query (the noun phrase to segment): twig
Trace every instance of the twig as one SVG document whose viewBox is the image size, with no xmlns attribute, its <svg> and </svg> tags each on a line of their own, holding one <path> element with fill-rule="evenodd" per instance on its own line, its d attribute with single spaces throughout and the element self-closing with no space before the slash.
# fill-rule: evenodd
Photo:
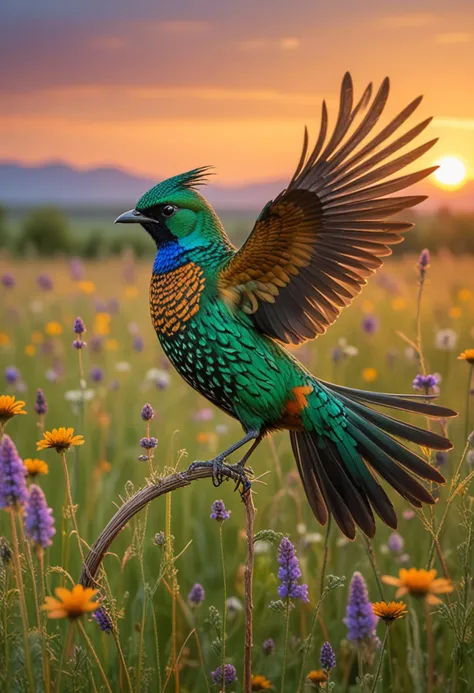
<svg viewBox="0 0 474 693">
<path fill-rule="evenodd" d="M 246 519 L 247 553 L 247 562 L 244 575 L 245 591 L 245 632 L 244 655 L 244 666 L 243 689 L 244 693 L 251 693 L 252 687 L 251 676 L 252 678 L 252 659 L 253 637 L 253 616 L 252 612 L 253 608 L 252 592 L 253 582 L 254 554 L 254 530 L 255 508 L 251 491 L 243 494 L 243 499 L 245 507 Z"/>
</svg>

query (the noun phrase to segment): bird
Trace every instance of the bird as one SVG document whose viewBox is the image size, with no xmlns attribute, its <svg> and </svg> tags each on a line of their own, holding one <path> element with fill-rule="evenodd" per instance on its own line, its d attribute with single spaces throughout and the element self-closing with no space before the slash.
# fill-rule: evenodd
<svg viewBox="0 0 474 693">
<path fill-rule="evenodd" d="M 330 131 L 327 105 L 323 101 L 319 133 L 311 150 L 307 127 L 299 160 L 289 185 L 263 207 L 248 238 L 239 250 L 231 243 L 214 209 L 199 191 L 211 173 L 211 166 L 199 167 L 160 182 L 140 197 L 134 209 L 120 215 L 115 223 L 139 223 L 157 244 L 149 293 L 151 320 L 164 352 L 182 378 L 208 400 L 242 424 L 244 436 L 213 459 L 193 463 L 193 467 L 211 467 L 215 486 L 222 482 L 230 468 L 241 471 L 244 492 L 251 485 L 245 464 L 264 438 L 278 431 L 289 430 L 291 447 L 309 505 L 320 524 L 326 524 L 331 515 L 346 538 L 355 539 L 357 527 L 370 539 L 376 532 L 375 515 L 395 530 L 398 516 L 382 482 L 386 483 L 414 507 L 435 503 L 431 485 L 446 482 L 440 471 L 402 441 L 435 450 L 451 450 L 452 442 L 440 434 L 400 420 L 379 410 L 389 408 L 436 418 L 455 416 L 457 412 L 426 400 L 430 397 L 379 393 L 332 384 L 313 375 L 298 361 L 290 347 L 320 337 L 359 293 L 412 224 L 391 217 L 426 200 L 422 195 L 394 195 L 430 175 L 437 167 L 427 167 L 392 177 L 431 149 L 436 139 L 407 148 L 428 127 L 430 117 L 407 129 L 405 123 L 421 103 L 422 96 L 413 100 L 381 129 L 376 128 L 389 98 L 390 82 L 386 77 L 376 92 L 370 83 L 356 102 L 352 77 L 347 72 L 342 79 L 338 115 Z M 236 464 L 229 465 L 226 458 L 249 442 L 251 446 Z"/>
</svg>

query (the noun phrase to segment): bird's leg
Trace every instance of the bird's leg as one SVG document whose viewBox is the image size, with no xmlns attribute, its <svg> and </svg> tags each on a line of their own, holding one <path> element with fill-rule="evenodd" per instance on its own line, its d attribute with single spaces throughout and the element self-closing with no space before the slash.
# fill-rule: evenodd
<svg viewBox="0 0 474 693">
<path fill-rule="evenodd" d="M 242 488 L 241 492 L 242 496 L 250 489 L 251 483 L 247 474 L 249 474 L 252 478 L 253 474 L 252 469 L 245 467 L 247 461 L 261 442 L 264 436 L 259 434 L 250 448 L 237 463 L 228 467 L 238 473 L 238 477 L 234 491 L 238 489 L 241 484 Z"/>
<path fill-rule="evenodd" d="M 235 443 L 226 450 L 218 455 L 214 459 L 207 461 L 195 461 L 189 467 L 189 471 L 202 468 L 212 468 L 212 477 L 214 486 L 217 487 L 221 484 L 225 476 L 229 476 L 229 470 L 238 471 L 239 475 L 246 480 L 247 491 L 250 486 L 250 482 L 246 477 L 244 468 L 245 462 L 260 441 L 260 432 L 256 430 L 249 430 L 243 438 Z M 226 465 L 224 462 L 228 455 L 229 455 L 244 445 L 252 440 L 255 441 L 246 455 L 235 465 Z M 245 482 L 239 479 L 238 484 Z"/>
</svg>

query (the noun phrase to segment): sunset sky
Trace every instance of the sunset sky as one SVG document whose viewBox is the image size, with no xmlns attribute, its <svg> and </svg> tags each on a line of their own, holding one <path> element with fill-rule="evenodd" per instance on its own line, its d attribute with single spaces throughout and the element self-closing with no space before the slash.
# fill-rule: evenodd
<svg viewBox="0 0 474 693">
<path fill-rule="evenodd" d="M 387 1 L 363 0 L 240 0 L 236 2 L 221 0 L 72 0 L 19 0 L 3 5 L 0 11 L 0 125 L 0 158 L 34 164 L 48 160 L 61 160 L 80 167 L 112 165 L 158 178 L 204 164 L 215 164 L 221 182 L 232 183 L 288 176 L 298 159 L 304 123 L 316 135 L 322 97 L 326 98 L 334 119 L 341 77 L 346 70 L 352 71 L 358 95 L 370 80 L 379 83 L 386 74 L 393 80 L 388 112 L 390 116 L 420 93 L 426 94 L 418 116 L 435 115 L 430 135 L 440 137 L 440 142 L 425 160 L 428 165 L 441 156 L 451 155 L 464 160 L 468 178 L 474 178 L 474 4 L 471 0 Z"/>
</svg>

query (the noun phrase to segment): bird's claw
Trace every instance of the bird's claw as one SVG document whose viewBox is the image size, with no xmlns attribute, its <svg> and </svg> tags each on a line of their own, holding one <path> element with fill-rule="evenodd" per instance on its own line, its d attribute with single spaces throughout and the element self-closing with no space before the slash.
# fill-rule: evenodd
<svg viewBox="0 0 474 693">
<path fill-rule="evenodd" d="M 226 478 L 237 478 L 234 491 L 241 487 L 241 495 L 245 495 L 251 488 L 251 482 L 249 476 L 253 478 L 253 472 L 250 468 L 246 468 L 243 464 L 239 463 L 231 465 L 225 464 L 225 457 L 217 457 L 212 460 L 206 461 L 196 461 L 191 464 L 187 470 L 191 472 L 197 469 L 212 469 L 212 480 L 214 487 L 218 488 Z"/>
</svg>

